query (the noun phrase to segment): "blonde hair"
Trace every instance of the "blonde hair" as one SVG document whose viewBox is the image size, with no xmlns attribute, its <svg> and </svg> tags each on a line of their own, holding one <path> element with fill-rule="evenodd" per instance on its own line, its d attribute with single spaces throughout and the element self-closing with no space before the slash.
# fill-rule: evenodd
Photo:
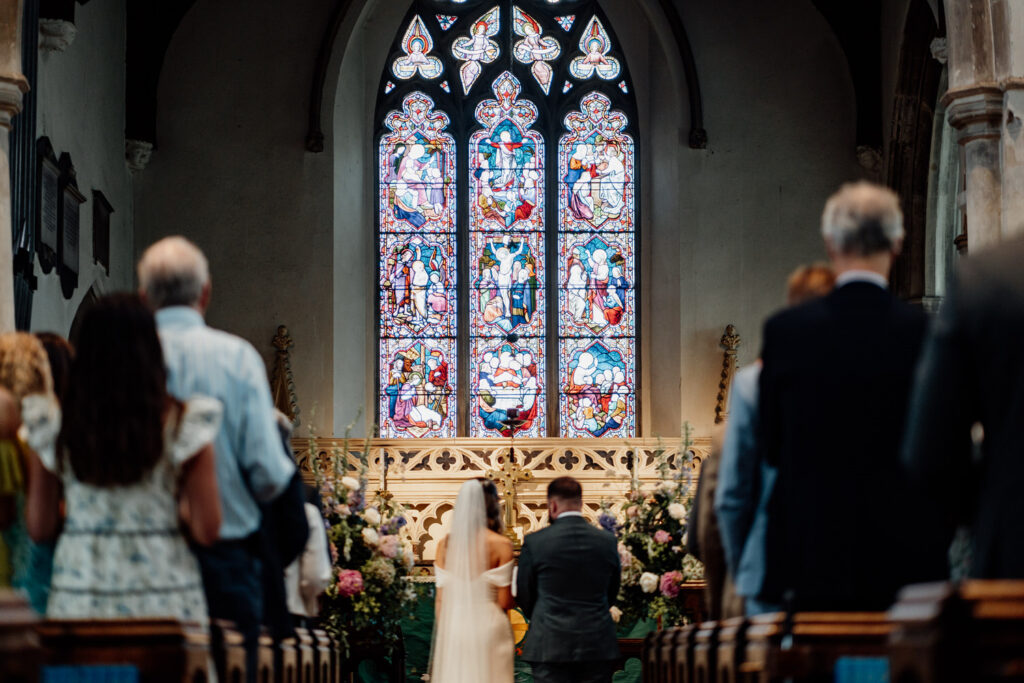
<svg viewBox="0 0 1024 683">
<path fill-rule="evenodd" d="M 789 276 L 787 282 L 787 300 L 789 305 L 797 305 L 825 295 L 834 288 L 836 278 L 834 272 L 829 266 L 822 264 L 814 264 L 797 267 Z"/>
<path fill-rule="evenodd" d="M 845 184 L 828 199 L 823 212 L 821 222 L 822 235 L 834 250 L 842 254 L 864 256 L 891 250 L 904 237 L 903 216 L 897 194 L 890 189 L 865 181 Z"/>
<path fill-rule="evenodd" d="M 12 393 L 19 405 L 24 396 L 40 393 L 52 393 L 53 387 L 49 360 L 44 346 L 36 336 L 23 332 L 13 332 L 0 335 L 0 385 Z"/>
</svg>

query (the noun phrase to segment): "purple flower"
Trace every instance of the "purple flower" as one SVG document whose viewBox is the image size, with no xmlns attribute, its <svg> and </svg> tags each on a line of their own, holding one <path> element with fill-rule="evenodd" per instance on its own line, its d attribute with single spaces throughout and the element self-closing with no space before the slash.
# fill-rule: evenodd
<svg viewBox="0 0 1024 683">
<path fill-rule="evenodd" d="M 655 532 L 654 537 L 655 542 L 662 544 L 666 544 L 671 541 L 671 536 L 666 530 L 660 529 Z"/>
<path fill-rule="evenodd" d="M 605 512 L 604 512 L 599 515 L 598 520 L 599 525 L 604 529 L 614 534 L 618 532 L 619 525 L 615 516 Z"/>
<path fill-rule="evenodd" d="M 407 520 L 402 516 L 398 516 L 390 519 L 381 526 L 382 533 L 387 534 L 395 534 L 403 527 L 407 525 Z"/>
<path fill-rule="evenodd" d="M 674 598 L 678 596 L 680 586 L 683 582 L 683 576 L 681 572 L 674 570 L 662 575 L 660 581 L 660 590 L 663 596 L 670 598 Z"/>
<path fill-rule="evenodd" d="M 344 569 L 339 572 L 337 584 L 337 588 L 340 595 L 344 597 L 351 597 L 363 591 L 363 578 L 361 574 L 358 570 Z"/>
</svg>

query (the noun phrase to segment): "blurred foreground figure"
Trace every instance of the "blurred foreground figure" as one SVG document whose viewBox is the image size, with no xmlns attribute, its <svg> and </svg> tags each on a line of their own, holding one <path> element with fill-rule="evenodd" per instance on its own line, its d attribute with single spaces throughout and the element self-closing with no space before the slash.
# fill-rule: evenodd
<svg viewBox="0 0 1024 683">
<path fill-rule="evenodd" d="M 706 484 L 712 489 L 706 495 L 713 503 L 717 518 L 715 533 L 720 533 L 720 553 L 725 559 L 709 563 L 703 557 L 709 587 L 716 582 L 712 567 L 717 565 L 720 572 L 728 571 L 722 601 L 724 618 L 775 611 L 779 606 L 757 602 L 765 572 L 765 534 L 767 526 L 767 503 L 774 485 L 777 470 L 765 463 L 757 443 L 758 387 L 762 363 L 759 359 L 738 372 L 734 378 L 729 399 L 729 415 L 723 442 L 702 465 L 700 481 L 693 511 L 697 511 L 702 504 L 702 491 Z M 811 265 L 798 267 L 789 277 L 787 283 L 787 306 L 796 306 L 829 294 L 835 285 L 835 275 L 827 265 Z M 697 522 L 690 527 L 696 530 L 701 548 L 707 556 L 714 541 L 705 542 L 702 537 L 704 515 L 695 515 Z"/>
<path fill-rule="evenodd" d="M 1024 536 L 1020 533 L 1024 517 L 1024 432 L 1020 418 L 1024 415 L 1024 269 L 1024 242 L 1018 241 L 964 262 L 956 282 L 945 302 L 923 353 L 910 413 L 904 458 L 912 476 L 947 513 L 932 523 L 971 525 L 973 549 L 969 575 L 979 578 L 1024 578 Z M 974 459 L 971 433 L 980 442 L 980 458 Z"/>
<path fill-rule="evenodd" d="M 767 501 L 767 527 L 765 531 L 765 573 L 758 601 L 797 610 L 884 610 L 892 603 L 898 589 L 908 583 L 947 577 L 947 538 L 932 531 L 931 513 L 912 492 L 898 457 L 914 369 L 926 330 L 926 314 L 896 299 L 887 289 L 892 260 L 900 253 L 904 233 L 897 195 L 887 189 L 863 182 L 843 186 L 827 203 L 822 218 L 822 234 L 836 277 L 836 288 L 827 296 L 784 311 L 769 319 L 764 328 L 759 404 L 759 446 L 766 464 L 777 468 L 777 478 Z"/>
</svg>

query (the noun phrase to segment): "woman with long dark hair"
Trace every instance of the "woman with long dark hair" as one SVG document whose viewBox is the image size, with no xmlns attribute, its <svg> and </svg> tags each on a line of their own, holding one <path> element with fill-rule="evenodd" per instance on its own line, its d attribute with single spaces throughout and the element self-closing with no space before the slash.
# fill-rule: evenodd
<svg viewBox="0 0 1024 683">
<path fill-rule="evenodd" d="M 220 424 L 221 404 L 200 396 L 182 404 L 167 394 L 165 365 L 152 313 L 133 295 L 114 295 L 100 300 L 85 315 L 63 405 L 63 417 L 56 440 L 59 419 L 51 408 L 26 400 L 23 415 L 31 442 L 49 473 L 30 482 L 27 521 L 29 532 L 36 541 L 54 537 L 60 528 L 59 501 L 63 485 L 67 514 L 57 546 L 47 616 L 59 618 L 117 618 L 129 616 L 165 616 L 205 621 L 207 613 L 198 564 L 185 538 L 206 546 L 216 540 L 221 518 L 211 443 Z"/>
<path fill-rule="evenodd" d="M 491 480 L 475 479 L 464 483 L 460 489 L 448 535 L 440 541 L 435 562 L 436 595 L 436 617 L 431 652 L 431 680 L 437 683 L 511 683 L 513 679 L 513 635 L 505 610 L 511 609 L 514 603 L 511 593 L 513 566 L 513 545 L 502 533 L 501 508 L 496 487 Z"/>
</svg>

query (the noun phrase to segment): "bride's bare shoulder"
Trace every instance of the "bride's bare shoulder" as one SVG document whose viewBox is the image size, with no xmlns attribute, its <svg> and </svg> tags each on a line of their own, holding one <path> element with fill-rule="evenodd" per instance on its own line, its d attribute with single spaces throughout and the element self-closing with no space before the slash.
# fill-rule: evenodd
<svg viewBox="0 0 1024 683">
<path fill-rule="evenodd" d="M 513 558 L 513 544 L 509 538 L 494 531 L 488 530 L 486 538 L 490 556 L 497 558 L 502 564 Z"/>
</svg>

